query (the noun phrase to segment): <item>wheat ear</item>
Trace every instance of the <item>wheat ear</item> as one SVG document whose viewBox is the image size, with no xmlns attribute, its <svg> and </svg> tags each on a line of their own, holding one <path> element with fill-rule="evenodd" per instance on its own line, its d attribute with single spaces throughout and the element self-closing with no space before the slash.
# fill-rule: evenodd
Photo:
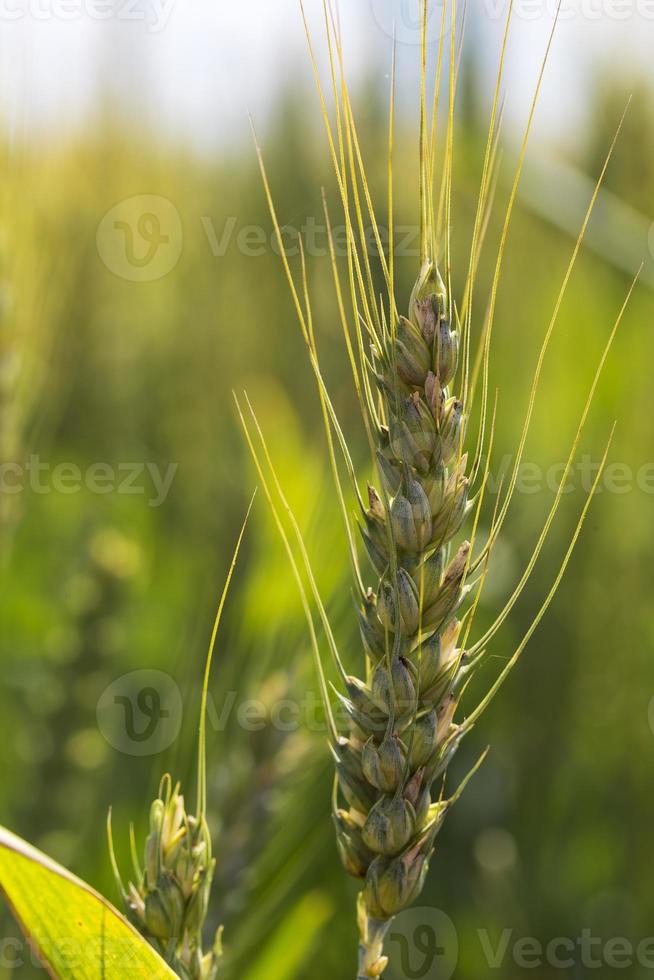
<svg viewBox="0 0 654 980">
<path fill-rule="evenodd" d="M 348 356 L 377 475 L 377 487 L 368 486 L 367 502 L 362 500 L 352 460 L 321 371 L 303 251 L 300 288 L 290 268 L 261 152 L 257 147 L 263 182 L 287 279 L 317 385 L 339 501 L 345 499 L 334 451 L 339 446 L 359 510 L 360 535 L 378 580 L 375 589 L 362 587 L 357 555 L 351 554 L 359 600 L 358 619 L 367 665 L 362 678 L 346 673 L 327 619 L 300 530 L 282 490 L 260 426 L 248 400 L 249 419 L 238 409 L 256 467 L 300 587 L 318 667 L 336 770 L 332 809 L 339 852 L 346 871 L 363 883 L 358 903 L 359 943 L 358 980 L 381 977 L 388 963 L 383 946 L 391 920 L 420 896 L 441 824 L 486 753 L 452 796 L 446 798 L 443 777 L 460 744 L 513 669 L 558 588 L 601 475 L 608 447 L 553 585 L 530 629 L 478 706 L 458 723 L 454 717 L 468 679 L 529 579 L 559 506 L 598 379 L 627 303 L 621 309 L 596 372 L 555 498 L 526 570 L 494 625 L 474 644 L 468 640 L 488 563 L 513 495 L 545 354 L 614 143 L 593 195 L 540 352 L 515 465 L 503 498 L 499 494 L 485 547 L 473 554 L 492 452 L 495 410 L 489 423 L 489 354 L 501 268 L 532 123 L 554 32 L 549 37 L 520 150 L 500 242 L 487 312 L 474 361 L 471 348 L 475 280 L 496 184 L 503 65 L 513 6 L 509 4 L 461 308 L 452 297 L 450 236 L 454 145 L 454 102 L 461 54 L 456 45 L 456 2 L 451 0 L 448 103 L 444 161 L 439 189 L 434 190 L 435 149 L 445 31 L 441 31 L 431 125 L 426 110 L 426 50 L 427 0 L 423 2 L 421 113 L 420 118 L 420 270 L 402 316 L 395 298 L 392 244 L 386 260 L 369 191 L 345 78 L 338 22 L 326 0 L 324 10 L 335 112 L 331 122 L 307 25 L 307 39 L 347 231 L 347 273 L 351 318 L 346 309 L 325 205 L 335 288 Z M 336 693 L 348 719 L 347 732 L 338 734 L 327 694 L 313 616 L 300 574 L 303 565 L 340 680 Z M 364 215 L 371 223 L 388 292 L 388 303 L 377 300 L 366 242 Z M 473 461 L 465 451 L 466 428 L 481 377 L 480 427 Z M 389 154 L 389 225 L 392 229 L 394 76 L 392 72 Z M 472 514 L 469 540 L 453 546 Z M 296 558 L 283 518 L 290 523 L 300 559 Z M 473 601 L 459 620 L 456 615 L 468 595 Z M 470 500 L 470 487 L 479 478 L 477 498 Z M 344 507 L 349 545 L 353 539 Z"/>
<path fill-rule="evenodd" d="M 209 680 L 218 629 L 249 516 L 254 500 L 253 496 L 238 537 L 216 614 L 206 659 L 201 702 L 198 745 L 197 813 L 188 813 L 180 783 L 174 785 L 169 774 L 163 777 L 157 798 L 151 805 L 149 834 L 145 842 L 143 866 L 139 860 L 133 827 L 129 828 L 134 880 L 125 885 L 119 870 L 113 842 L 111 810 L 108 815 L 107 828 L 110 856 L 116 882 L 128 917 L 182 980 L 216 980 L 222 955 L 222 927 L 217 930 L 211 949 L 204 951 L 202 933 L 207 918 L 216 862 L 212 852 L 212 843 L 206 816 L 207 790 L 206 765 L 206 715 Z"/>
</svg>

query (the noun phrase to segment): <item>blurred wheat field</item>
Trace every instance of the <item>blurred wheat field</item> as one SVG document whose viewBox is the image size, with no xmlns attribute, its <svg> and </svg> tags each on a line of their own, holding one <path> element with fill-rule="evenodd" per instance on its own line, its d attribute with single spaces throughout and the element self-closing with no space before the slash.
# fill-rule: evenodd
<svg viewBox="0 0 654 980">
<path fill-rule="evenodd" d="M 318 405 L 275 250 L 253 151 L 240 149 L 217 159 L 198 158 L 108 118 L 98 129 L 62 143 L 2 146 L 0 238 L 0 461 L 119 467 L 136 463 L 175 471 L 168 495 L 153 507 L 150 493 L 24 491 L 0 494 L 1 589 L 0 614 L 0 818 L 115 899 L 101 827 L 111 802 L 116 825 L 143 819 L 164 767 L 190 782 L 202 660 L 217 593 L 231 555 L 232 541 L 255 482 L 233 415 L 231 390 L 246 388 L 263 419 L 290 496 L 304 528 L 343 650 L 359 655 L 351 620 L 337 507 L 330 494 Z M 559 596 L 483 730 L 493 752 L 459 805 L 461 818 L 444 829 L 422 904 L 442 909 L 458 924 L 461 978 L 479 977 L 485 966 L 476 931 L 496 937 L 508 926 L 519 936 L 577 936 L 584 928 L 637 941 L 651 934 L 654 909 L 647 855 L 650 838 L 654 613 L 651 601 L 654 427 L 649 376 L 654 355 L 651 289 L 639 285 L 600 384 L 581 450 L 597 462 L 613 419 L 619 420 L 611 459 L 633 475 L 598 495 Z M 239 723 L 235 710 L 210 733 L 210 805 L 218 862 L 215 920 L 225 922 L 227 978 L 314 979 L 319 949 L 321 976 L 347 976 L 355 940 L 348 909 L 353 893 L 337 866 L 329 812 L 331 780 L 322 732 L 268 721 L 256 732 Z M 316 692 L 300 605 L 264 506 L 258 506 L 226 613 L 212 693 L 216 708 L 253 699 L 271 710 L 282 701 L 302 701 Z M 599 356 L 629 284 L 625 273 L 585 250 L 569 288 L 541 386 L 526 458 L 544 470 L 564 461 Z M 526 406 L 528 380 L 574 243 L 565 232 L 521 207 L 510 238 L 498 308 L 493 370 L 499 394 L 497 458 L 509 453 L 517 437 L 509 405 Z M 164 670 L 180 686 L 184 708 L 181 736 L 155 758 L 121 754 L 102 737 L 95 718 L 97 701 L 113 679 L 136 669 Z M 129 281 L 108 268 L 98 253 L 97 226 L 116 204 L 141 194 L 165 198 L 179 214 L 184 240 L 175 268 L 153 281 Z M 284 100 L 263 147 L 282 222 L 297 229 L 322 214 L 320 184 L 333 188 L 316 122 L 302 99 Z M 366 451 L 344 359 L 328 262 L 310 256 L 318 337 L 340 416 L 356 453 Z M 482 626 L 509 593 L 539 531 L 553 491 L 532 486 L 517 497 L 480 616 Z M 654 136 L 653 108 L 641 100 L 626 127 L 607 181 L 611 190 L 646 215 L 654 195 L 654 171 L 641 161 Z M 511 649 L 555 574 L 585 488 L 577 475 L 527 595 L 503 629 L 495 654 Z M 454 233 L 456 251 L 469 233 L 481 151 L 473 106 L 460 121 Z M 593 178 L 620 114 L 603 105 L 577 164 Z M 414 222 L 415 154 L 407 152 L 397 177 L 399 225 Z M 360 122 L 365 155 L 373 159 L 379 148 L 378 107 L 371 103 Z M 36 968 L 0 962 L 0 977 L 37 977 Z M 405 294 L 416 273 L 411 254 L 397 263 Z M 456 768 L 462 770 L 483 745 L 477 733 Z M 238 233 L 261 228 L 252 247 Z M 490 228 L 488 249 L 496 246 L 498 228 Z M 15 933 L 5 916 L 1 935 Z M 561 974 L 543 967 L 538 978 Z"/>
</svg>

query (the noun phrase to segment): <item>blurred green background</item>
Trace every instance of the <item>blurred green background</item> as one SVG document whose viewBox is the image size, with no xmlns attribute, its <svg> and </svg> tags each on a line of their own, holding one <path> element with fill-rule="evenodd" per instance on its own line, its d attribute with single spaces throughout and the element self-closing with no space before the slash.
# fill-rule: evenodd
<svg viewBox="0 0 654 980">
<path fill-rule="evenodd" d="M 103 833 L 110 804 L 123 863 L 130 819 L 142 834 L 160 776 L 168 769 L 193 793 L 199 681 L 214 609 L 255 478 L 235 419 L 231 389 L 248 389 L 306 536 L 345 660 L 360 668 L 343 533 L 329 476 L 320 410 L 278 257 L 268 243 L 251 256 L 237 239 L 243 228 L 271 229 L 252 148 L 201 157 L 127 124 L 109 110 L 92 130 L 42 146 L 7 138 L 1 146 L 0 289 L 0 442 L 2 463 L 41 459 L 45 491 L 6 492 L 16 473 L 4 469 L 0 618 L 0 820 L 116 899 Z M 445 826 L 420 907 L 441 909 L 457 924 L 460 979 L 489 975 L 478 930 L 496 947 L 505 929 L 514 930 L 500 976 L 587 976 L 586 967 L 523 969 L 512 960 L 512 943 L 523 937 L 624 937 L 636 944 L 654 933 L 651 860 L 654 671 L 651 665 L 654 478 L 639 488 L 636 476 L 652 459 L 652 258 L 647 263 L 600 384 L 580 450 L 599 460 L 614 418 L 619 421 L 610 459 L 632 469 L 626 491 L 598 495 L 559 594 L 514 675 L 460 753 L 453 776 L 461 775 L 488 742 L 492 753 Z M 212 684 L 210 755 L 211 821 L 219 861 L 212 920 L 225 923 L 228 980 L 299 980 L 354 975 L 356 889 L 339 867 L 330 818 L 331 767 L 323 732 L 279 723 L 279 704 L 315 699 L 316 687 L 302 612 L 280 543 L 260 494 L 226 612 Z M 548 202 L 561 188 L 531 183 L 531 204 L 520 203 L 512 227 L 498 305 L 492 384 L 499 389 L 497 460 L 516 447 L 533 367 L 575 241 L 548 216 Z M 565 460 L 597 361 L 631 279 L 611 243 L 606 257 L 582 250 L 545 367 L 526 459 L 546 469 Z M 271 116 L 262 141 L 281 221 L 297 228 L 321 214 L 320 186 L 326 184 L 334 216 L 338 203 L 312 95 L 285 95 Z M 96 705 L 112 681 L 141 669 L 165 671 L 182 691 L 181 733 L 164 752 L 140 757 L 111 745 L 99 730 Z M 166 274 L 147 282 L 124 278 L 136 268 L 104 261 L 96 237 L 104 215 L 122 201 L 145 194 L 165 198 L 181 218 L 180 259 Z M 309 262 L 317 332 L 329 382 L 363 479 L 368 476 L 363 436 L 343 351 L 327 259 Z M 552 500 L 552 490 L 517 493 L 478 617 L 479 631 L 492 619 L 521 573 Z M 611 193 L 644 217 L 652 214 L 654 104 L 638 93 L 606 181 Z M 497 640 L 477 693 L 518 643 L 556 572 L 583 502 L 584 488 L 576 475 L 530 585 Z M 468 88 L 459 123 L 454 213 L 455 285 L 460 293 L 482 155 L 483 116 Z M 176 466 L 169 494 L 156 507 L 147 470 L 135 482 L 143 493 L 54 490 L 51 469 L 65 462 L 87 471 L 93 464 Z M 594 179 L 615 129 L 625 99 L 600 81 L 591 126 L 579 139 L 574 167 Z M 383 202 L 384 87 L 373 77 L 359 122 L 373 186 Z M 398 224 L 415 224 L 415 137 L 409 123 L 400 121 L 397 185 Z M 509 142 L 476 303 L 482 314 L 515 154 Z M 398 299 L 405 303 L 417 270 L 415 256 L 398 259 Z M 244 725 L 237 708 L 250 699 L 268 707 L 264 725 Z M 590 227 L 596 247 L 616 241 L 610 214 Z M 40 974 L 30 963 L 14 968 L 4 961 L 0 976 L 27 979 Z M 569 217 L 579 225 L 588 198 L 572 199 Z M 16 934 L 6 914 L 0 911 L 0 935 Z M 619 971 L 630 978 L 650 975 L 644 965 Z"/>
</svg>

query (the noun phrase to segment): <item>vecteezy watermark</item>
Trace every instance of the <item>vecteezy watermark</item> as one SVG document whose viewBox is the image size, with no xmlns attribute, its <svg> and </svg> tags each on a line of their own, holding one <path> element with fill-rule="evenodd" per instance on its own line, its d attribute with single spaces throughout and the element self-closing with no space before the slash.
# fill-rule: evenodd
<svg viewBox="0 0 654 980">
<path fill-rule="evenodd" d="M 237 216 L 229 215 L 219 228 L 211 216 L 205 215 L 200 219 L 213 257 L 224 257 L 231 248 L 246 257 L 260 257 L 268 253 L 283 254 L 290 258 L 299 256 L 301 252 L 312 257 L 322 258 L 330 256 L 330 240 L 336 257 L 346 257 L 348 253 L 348 232 L 345 224 L 335 225 L 330 230 L 323 221 L 308 215 L 300 225 L 285 224 L 280 227 L 281 248 L 275 231 L 258 225 L 244 225 L 239 227 Z M 393 239 L 395 257 L 420 257 L 420 229 L 418 225 L 395 225 Z M 370 224 L 363 228 L 363 248 L 371 258 L 383 254 L 388 257 L 390 240 L 389 230 L 383 225 L 374 226 Z"/>
<path fill-rule="evenodd" d="M 420 907 L 404 911 L 394 919 L 388 934 L 385 951 L 391 960 L 385 976 L 390 980 L 448 980 L 454 976 L 459 956 L 459 941 L 457 931 L 452 920 L 442 911 L 435 908 Z"/>
<path fill-rule="evenodd" d="M 181 256 L 185 239 L 178 211 L 169 200 L 152 195 L 142 195 L 127 199 L 113 206 L 103 217 L 98 227 L 96 237 L 99 256 L 108 269 L 117 276 L 130 281 L 147 283 L 162 278 L 175 268 Z M 307 215 L 299 222 L 282 224 L 279 229 L 281 243 L 273 226 L 240 223 L 238 215 L 229 214 L 218 220 L 214 215 L 204 214 L 195 217 L 187 230 L 201 236 L 202 244 L 216 260 L 233 253 L 255 259 L 271 254 L 296 258 L 303 254 L 315 258 L 329 258 L 332 248 L 337 258 L 347 258 L 353 245 L 345 224 L 336 224 L 329 228 L 321 217 Z M 356 246 L 374 260 L 389 259 L 391 232 L 385 225 L 368 223 L 357 236 Z M 420 255 L 420 230 L 417 224 L 396 224 L 393 228 L 393 251 L 396 258 L 418 259 Z M 649 232 L 650 250 L 654 256 L 654 223 Z"/>
<path fill-rule="evenodd" d="M 654 0 L 513 0 L 512 18 L 530 23 L 545 17 L 552 21 L 556 16 L 562 22 L 580 19 L 590 22 L 621 22 L 636 18 L 654 21 Z M 388 37 L 396 39 L 399 43 L 417 45 L 422 42 L 422 20 L 424 0 L 370 0 L 373 17 L 380 28 Z M 438 42 L 452 30 L 451 5 L 449 0 L 435 0 L 429 4 L 427 26 L 427 44 Z M 507 17 L 511 0 L 475 0 L 476 11 L 484 15 L 491 21 L 501 21 Z M 443 17 L 444 2 L 447 8 Z"/>
<path fill-rule="evenodd" d="M 210 731 L 219 733 L 237 728 L 254 735 L 276 732 L 288 737 L 300 731 L 309 732 L 321 738 L 329 733 L 321 696 L 318 690 L 308 690 L 294 697 L 279 698 L 272 701 L 255 698 L 244 698 L 235 690 L 222 692 L 219 700 L 209 691 L 207 701 L 207 725 Z M 121 740 L 126 732 L 128 749 L 133 741 L 144 744 L 144 750 L 134 754 L 148 754 L 159 751 L 158 742 L 148 742 L 160 720 L 167 720 L 157 709 L 167 710 L 164 696 L 169 686 L 162 680 L 163 687 L 147 679 L 154 673 L 146 670 L 136 672 L 114 682 L 111 688 L 123 685 L 130 691 L 136 691 L 130 696 L 133 708 L 126 707 L 120 711 L 113 710 L 117 704 L 126 705 L 125 701 L 107 702 L 107 691 L 101 696 L 102 715 L 109 711 L 113 718 L 107 740 L 117 748 L 114 733 L 117 729 Z M 332 705 L 332 713 L 338 729 L 345 729 L 352 721 L 347 705 L 340 702 Z M 379 721 L 368 721 L 370 729 L 382 736 L 388 725 L 381 717 Z M 654 732 L 654 697 L 649 710 L 649 720 Z M 412 703 L 398 701 L 396 707 L 403 710 L 410 709 Z M 135 685 L 142 673 L 143 687 L 137 691 Z M 193 703 L 200 703 L 200 690 L 192 699 Z M 140 718 L 140 736 L 134 718 Z M 133 737 L 133 731 L 137 731 L 137 738 Z"/>
<path fill-rule="evenodd" d="M 507 927 L 498 936 L 480 928 L 469 939 L 475 948 L 466 950 L 468 957 L 484 963 L 485 973 L 515 976 L 519 970 L 531 977 L 539 969 L 585 976 L 587 971 L 613 970 L 621 972 L 636 967 L 643 971 L 654 971 L 654 936 L 633 941 L 625 937 L 602 937 L 594 935 L 590 928 L 583 928 L 575 938 L 560 936 L 547 940 L 521 935 Z M 440 910 L 422 907 L 401 912 L 391 924 L 386 943 L 386 953 L 391 960 L 384 976 L 388 980 L 450 980 L 455 975 L 460 953 L 459 936 L 452 920 Z M 72 936 L 40 941 L 41 950 L 50 962 L 57 962 L 72 973 L 88 961 L 88 954 L 95 949 L 94 943 Z M 44 967 L 36 953 L 24 939 L 17 936 L 0 937 L 0 970 L 12 971 L 29 965 L 38 969 Z M 127 969 L 136 953 L 132 944 L 114 937 L 107 948 L 107 937 L 98 942 L 98 954 L 110 952 L 112 963 Z M 607 972 L 597 974 L 605 978 Z"/>
<path fill-rule="evenodd" d="M 180 216 L 175 206 L 164 197 L 153 195 L 137 195 L 117 203 L 101 218 L 96 235 L 96 243 L 99 255 L 109 270 L 119 277 L 134 282 L 149 282 L 160 279 L 174 269 L 182 255 L 183 231 Z"/>
<path fill-rule="evenodd" d="M 559 461 L 545 467 L 529 461 L 521 461 L 516 474 L 515 492 L 519 494 L 532 495 L 546 491 L 552 494 L 557 493 L 565 476 L 561 492 L 567 495 L 579 487 L 586 494 L 591 493 L 601 464 L 588 454 L 582 454 L 568 469 L 567 462 Z M 626 495 L 637 491 L 654 496 L 654 462 L 645 461 L 636 466 L 620 461 L 612 461 L 605 466 L 595 493 L 600 494 L 604 492 L 614 495 Z M 492 495 L 497 494 L 513 471 L 513 457 L 508 454 L 491 464 L 487 480 L 487 491 Z"/>
<path fill-rule="evenodd" d="M 582 928 L 576 937 L 560 936 L 544 941 L 535 937 L 518 935 L 513 929 L 505 928 L 499 936 L 492 937 L 487 929 L 477 929 L 477 935 L 486 965 L 493 970 L 505 969 L 509 960 L 515 967 L 529 971 L 545 967 L 556 970 L 598 970 L 604 967 L 621 971 L 636 966 L 649 970 L 654 970 L 654 937 L 648 937 L 636 942 L 621 936 L 607 938 L 594 935 L 592 928 Z"/>
<path fill-rule="evenodd" d="M 604 19 L 615 21 L 622 21 L 637 17 L 654 20 L 654 0 L 514 0 L 513 14 L 520 20 L 533 21 L 545 16 L 552 19 L 557 16 L 560 21 L 568 21 L 579 18 L 589 21 L 600 21 Z M 497 20 L 505 17 L 508 12 L 510 0 L 481 0 L 481 4 L 489 18 Z"/>
<path fill-rule="evenodd" d="M 508 970 L 512 976 L 519 970 L 533 975 L 533 971 L 546 968 L 553 971 L 624 970 L 638 966 L 643 970 L 654 970 L 654 936 L 634 941 L 624 936 L 603 937 L 594 934 L 591 928 L 583 928 L 574 936 L 561 936 L 545 939 L 520 934 L 510 927 L 498 932 L 479 927 L 473 934 L 466 936 L 466 953 L 469 960 L 484 963 L 484 976 L 491 970 L 505 977 Z M 437 909 L 422 907 L 408 910 L 397 916 L 388 933 L 386 951 L 390 958 L 387 975 L 390 980 L 450 980 L 458 966 L 461 939 L 453 922 L 445 913 Z"/>
<path fill-rule="evenodd" d="M 173 679 L 163 671 L 144 669 L 131 672 L 118 678 L 107 687 L 98 701 L 96 714 L 99 730 L 109 744 L 123 754 L 134 756 L 148 756 L 160 753 L 170 746 L 178 736 L 183 718 L 183 703 L 179 688 Z"/>
<path fill-rule="evenodd" d="M 513 14 L 520 20 L 532 21 L 545 17 L 552 19 L 557 16 L 560 21 L 568 21 L 580 18 L 589 21 L 597 21 L 608 20 L 618 22 L 638 17 L 654 21 L 654 0 L 514 0 Z M 481 0 L 481 4 L 489 17 L 496 20 L 505 17 L 508 12 L 510 0 Z"/>
<path fill-rule="evenodd" d="M 143 24 L 149 33 L 158 33 L 164 30 L 168 23 L 176 0 L 0 0 L 0 21 L 14 22 L 29 19 L 40 22 L 55 21 L 78 21 L 84 18 L 92 21 L 103 22 L 111 20 Z"/>
<path fill-rule="evenodd" d="M 61 462 L 54 464 L 44 461 L 36 453 L 23 462 L 10 461 L 0 462 L 0 497 L 17 495 L 27 491 L 40 495 L 58 494 L 75 495 L 84 490 L 97 495 L 117 494 L 124 495 L 139 495 L 146 498 L 148 506 L 153 508 L 161 506 L 167 498 L 178 469 L 178 463 L 168 463 L 164 468 L 153 462 L 129 462 L 114 464 L 95 462 L 83 468 L 73 462 Z"/>
<path fill-rule="evenodd" d="M 118 277 L 135 282 L 150 282 L 162 278 L 175 268 L 182 253 L 184 237 L 178 212 L 170 201 L 153 195 L 142 195 L 127 199 L 113 206 L 101 219 L 96 234 L 96 242 L 99 256 L 108 269 Z M 224 258 L 231 250 L 246 258 L 258 258 L 268 254 L 284 254 L 291 259 L 303 253 L 316 259 L 329 257 L 331 247 L 338 258 L 349 255 L 348 231 L 345 225 L 336 225 L 329 229 L 324 221 L 308 215 L 300 225 L 285 224 L 280 228 L 281 248 L 274 228 L 254 224 L 240 225 L 236 215 L 228 215 L 220 224 L 210 215 L 201 215 L 198 222 L 213 258 Z M 420 253 L 420 231 L 418 225 L 395 225 L 393 238 L 395 257 L 419 258 Z M 369 225 L 363 229 L 363 247 L 371 257 L 388 256 L 390 239 L 387 227 Z"/>
<path fill-rule="evenodd" d="M 65 970 L 67 975 L 87 974 L 89 962 L 94 959 L 97 963 L 108 962 L 125 977 L 129 976 L 129 968 L 134 969 L 134 960 L 137 948 L 132 941 L 120 938 L 115 935 L 102 935 L 96 939 L 79 937 L 72 934 L 51 939 L 39 934 L 38 943 L 42 956 L 25 939 L 11 936 L 0 938 L 0 970 L 13 975 L 13 971 L 27 966 L 45 973 L 44 960 Z"/>
<path fill-rule="evenodd" d="M 103 692 L 97 704 L 96 715 L 100 732 L 111 746 L 126 754 L 143 756 L 155 754 L 170 746 L 179 733 L 183 711 L 180 689 L 169 675 L 161 671 L 141 669 L 119 677 Z M 236 727 L 252 735 L 272 730 L 288 736 L 302 730 L 322 736 L 328 731 L 321 695 L 318 691 L 309 690 L 297 698 L 291 697 L 265 701 L 254 698 L 241 698 L 236 690 L 229 690 L 218 699 L 209 690 L 207 700 L 207 725 L 210 731 L 221 732 Z M 334 706 L 333 713 L 338 725 L 345 728 L 349 716 L 344 706 Z M 192 703 L 200 703 L 200 689 L 191 697 Z"/>
</svg>

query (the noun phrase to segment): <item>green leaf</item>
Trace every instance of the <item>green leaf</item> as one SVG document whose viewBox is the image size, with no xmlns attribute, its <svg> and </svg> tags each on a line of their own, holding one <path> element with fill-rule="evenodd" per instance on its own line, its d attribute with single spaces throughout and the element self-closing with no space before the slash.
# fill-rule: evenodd
<svg viewBox="0 0 654 980">
<path fill-rule="evenodd" d="M 112 905 L 89 886 L 19 838 L 0 827 L 0 887 L 16 919 L 51 976 L 59 980 L 132 980 L 165 980 L 176 976 L 152 948 Z"/>
</svg>

